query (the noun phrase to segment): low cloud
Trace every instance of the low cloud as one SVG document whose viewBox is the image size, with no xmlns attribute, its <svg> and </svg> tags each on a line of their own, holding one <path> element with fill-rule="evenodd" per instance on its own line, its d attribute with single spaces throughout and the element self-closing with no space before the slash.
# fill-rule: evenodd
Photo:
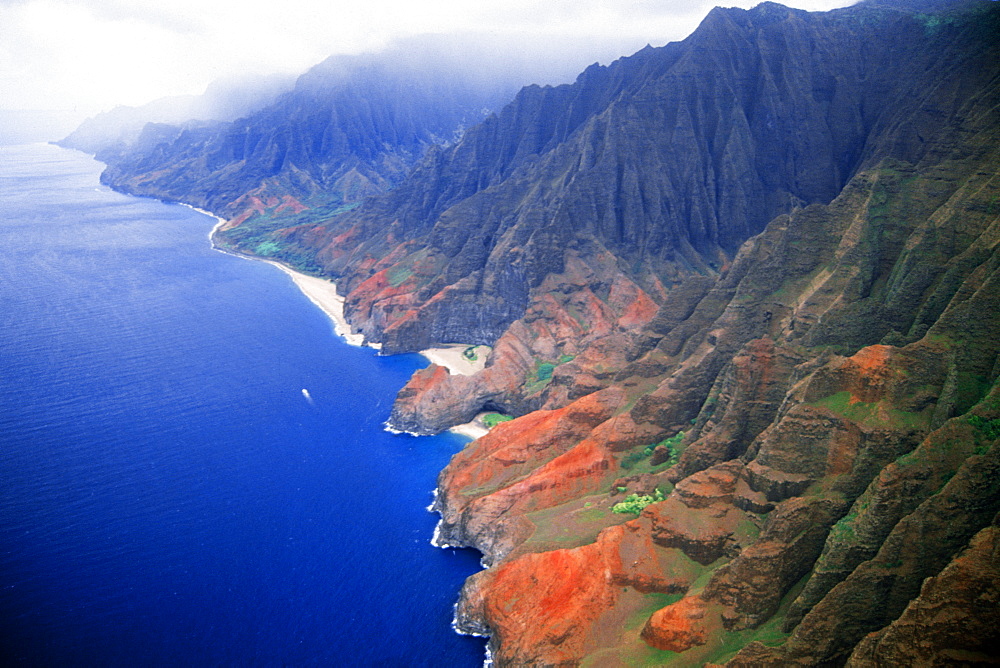
<svg viewBox="0 0 1000 668">
<path fill-rule="evenodd" d="M 658 45 L 686 37 L 715 3 L 696 0 L 512 0 L 502 3 L 469 2 L 465 0 L 368 0 L 364 3 L 322 0 L 172 0 L 169 4 L 158 0 L 0 0 L 0 109 L 77 109 L 86 114 L 120 104 L 140 104 L 161 96 L 198 93 L 213 79 L 238 73 L 299 73 L 330 55 L 380 50 L 399 40 L 423 34 L 454 35 L 456 44 L 489 45 L 498 63 L 509 62 L 543 83 L 572 77 L 572 73 L 595 61 L 605 63 L 649 44 Z M 845 0 L 804 0 L 790 4 L 807 9 L 828 9 L 853 3 Z M 757 2 L 737 2 L 748 8 Z"/>
</svg>

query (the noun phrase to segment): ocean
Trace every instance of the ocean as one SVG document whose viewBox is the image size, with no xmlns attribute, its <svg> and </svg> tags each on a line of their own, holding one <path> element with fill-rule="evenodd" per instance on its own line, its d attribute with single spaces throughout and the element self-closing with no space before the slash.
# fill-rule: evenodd
<svg viewBox="0 0 1000 668">
<path fill-rule="evenodd" d="M 51 666 L 479 666 L 484 658 L 484 640 L 455 635 L 449 624 L 462 581 L 478 569 L 478 553 L 430 546 L 436 517 L 427 511 L 437 474 L 466 441 L 460 436 L 417 437 L 391 434 L 382 429 L 396 392 L 426 360 L 416 354 L 386 357 L 341 342 L 327 317 L 277 267 L 212 251 L 207 236 L 216 221 L 187 207 L 115 193 L 97 181 L 102 165 L 86 155 L 45 144 L 0 147 L 0 658 L 5 664 Z"/>
</svg>

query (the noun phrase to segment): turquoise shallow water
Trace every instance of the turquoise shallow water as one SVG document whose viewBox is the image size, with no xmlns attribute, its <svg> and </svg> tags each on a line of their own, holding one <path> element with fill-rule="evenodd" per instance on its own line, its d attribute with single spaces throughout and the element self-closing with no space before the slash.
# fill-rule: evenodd
<svg viewBox="0 0 1000 668">
<path fill-rule="evenodd" d="M 341 343 L 327 318 L 275 267 L 211 251 L 207 236 L 214 220 L 184 207 L 117 194 L 97 184 L 101 165 L 79 153 L 41 144 L 0 149 L 0 657 L 27 665 L 316 665 L 455 666 L 482 664 L 483 642 L 451 632 L 452 605 L 464 578 L 478 569 L 477 553 L 439 550 L 429 544 L 436 518 L 426 511 L 437 473 L 464 441 L 453 435 L 423 438 L 389 434 L 382 429 L 396 391 L 424 361 L 416 355 L 386 357 Z"/>
</svg>

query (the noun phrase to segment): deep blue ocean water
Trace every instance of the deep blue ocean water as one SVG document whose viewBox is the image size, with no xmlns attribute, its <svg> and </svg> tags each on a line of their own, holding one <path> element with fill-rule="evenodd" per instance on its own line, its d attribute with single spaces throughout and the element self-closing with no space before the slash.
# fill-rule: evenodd
<svg viewBox="0 0 1000 668">
<path fill-rule="evenodd" d="M 78 152 L 37 144 L 0 148 L 0 660 L 5 664 L 66 666 L 293 665 L 473 666 L 482 663 L 483 642 L 451 632 L 452 606 L 464 578 L 479 569 L 476 552 L 444 551 L 429 545 L 436 517 L 426 511 L 437 474 L 464 440 L 452 435 L 418 438 L 386 433 L 382 426 L 397 390 L 424 361 L 418 356 L 379 357 L 372 350 L 349 347 L 335 336 L 332 325 L 277 268 L 213 251 L 207 237 L 215 220 L 182 206 L 122 195 L 97 184 L 101 165 Z"/>
</svg>

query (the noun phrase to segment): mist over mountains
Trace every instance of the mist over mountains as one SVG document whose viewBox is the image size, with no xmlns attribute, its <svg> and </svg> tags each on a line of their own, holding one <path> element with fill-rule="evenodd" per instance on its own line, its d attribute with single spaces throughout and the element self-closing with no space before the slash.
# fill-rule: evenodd
<svg viewBox="0 0 1000 668">
<path fill-rule="evenodd" d="M 959 0 L 870 0 L 848 8 L 815 14 L 766 2 L 750 10 L 716 8 L 688 39 L 583 70 L 571 84 L 513 86 L 464 69 L 444 75 L 421 59 L 334 58 L 313 69 L 275 102 L 233 122 L 147 126 L 132 147 L 109 157 L 104 182 L 128 192 L 193 203 L 226 216 L 215 243 L 336 280 L 353 327 L 389 354 L 447 344 L 490 345 L 486 369 L 466 377 L 432 364 L 400 391 L 389 422 L 397 429 L 434 434 L 491 410 L 511 417 L 457 455 L 438 480 L 439 542 L 477 548 L 492 567 L 467 581 L 456 615 L 460 629 L 489 635 L 498 665 L 906 665 L 995 659 L 1000 593 L 1000 383 L 1000 14 L 997 3 Z"/>
<path fill-rule="evenodd" d="M 529 40 L 516 52 L 504 38 L 496 35 L 425 35 L 402 39 L 379 53 L 332 56 L 292 81 L 281 78 L 252 77 L 214 84 L 202 97 L 166 98 L 138 108 L 120 108 L 88 120 L 60 144 L 93 153 L 113 167 L 103 177 L 117 187 L 170 199 L 190 199 L 199 191 L 198 205 L 230 214 L 240 206 L 233 202 L 256 188 L 304 199 L 320 195 L 346 205 L 396 186 L 429 146 L 455 142 L 464 130 L 507 103 L 526 81 L 572 80 L 580 55 L 572 48 Z M 128 184 L 128 175 L 161 172 L 156 183 Z"/>
<path fill-rule="evenodd" d="M 75 130 L 60 141 L 61 145 L 99 155 L 110 160 L 135 144 L 147 123 L 181 124 L 193 121 L 230 121 L 248 114 L 272 103 L 281 94 L 291 89 L 294 84 L 294 77 L 246 75 L 213 82 L 202 95 L 177 96 L 161 98 L 137 107 L 119 106 L 88 119 Z"/>
</svg>

